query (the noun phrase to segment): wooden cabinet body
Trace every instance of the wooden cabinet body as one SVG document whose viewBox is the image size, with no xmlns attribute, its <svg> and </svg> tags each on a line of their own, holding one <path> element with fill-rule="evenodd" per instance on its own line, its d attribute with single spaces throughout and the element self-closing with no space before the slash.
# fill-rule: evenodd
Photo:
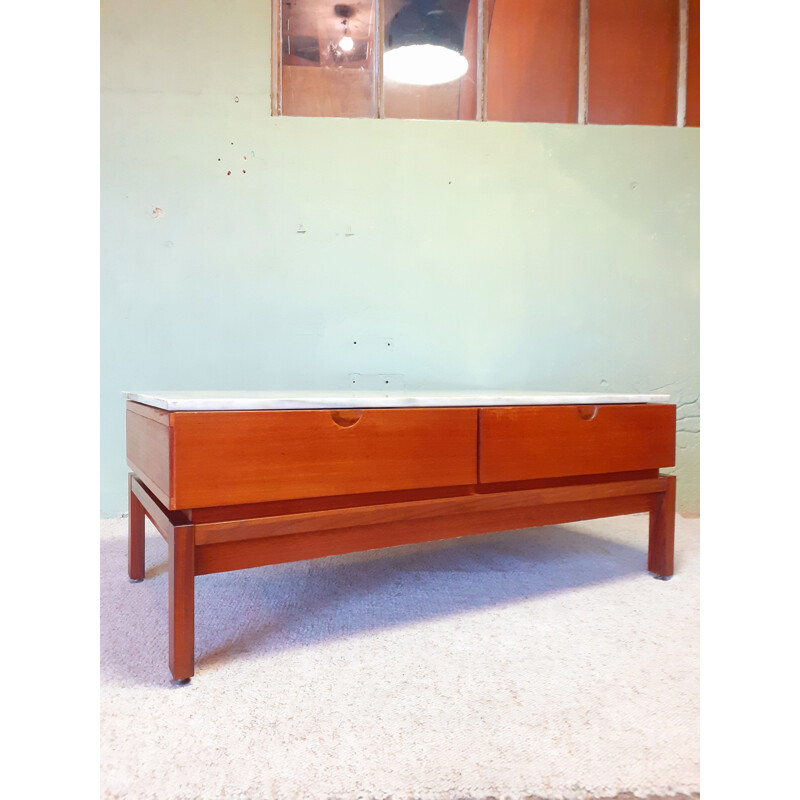
<svg viewBox="0 0 800 800">
<path fill-rule="evenodd" d="M 424 541 L 637 512 L 651 512 L 648 568 L 662 578 L 672 574 L 675 479 L 658 471 L 675 463 L 675 406 L 662 403 L 624 403 L 377 408 L 314 408 L 250 410 L 167 410 L 128 400 L 127 407 L 127 460 L 131 469 L 129 570 L 132 581 L 144 576 L 144 515 L 148 516 L 170 544 L 170 666 L 175 680 L 186 680 L 194 673 L 193 594 L 196 575 Z"/>
</svg>

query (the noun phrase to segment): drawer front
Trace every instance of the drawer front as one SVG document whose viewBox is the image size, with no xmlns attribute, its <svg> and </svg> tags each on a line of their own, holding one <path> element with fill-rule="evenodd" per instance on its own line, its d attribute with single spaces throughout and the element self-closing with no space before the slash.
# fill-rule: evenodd
<svg viewBox="0 0 800 800">
<path fill-rule="evenodd" d="M 176 508 L 190 508 L 333 495 L 469 484 L 477 483 L 477 408 L 402 409 L 179 412 L 173 414 L 174 437 L 173 464 Z"/>
<path fill-rule="evenodd" d="M 595 406 L 579 405 L 481 408 L 480 412 L 479 481 L 485 483 L 639 470 L 672 466 L 675 462 L 675 405 L 620 404 Z"/>
<path fill-rule="evenodd" d="M 148 487 L 164 505 L 170 506 L 170 474 L 169 470 L 170 440 L 169 413 L 138 404 L 129 402 L 126 411 L 126 450 L 127 462 L 131 469 L 146 483 Z"/>
</svg>

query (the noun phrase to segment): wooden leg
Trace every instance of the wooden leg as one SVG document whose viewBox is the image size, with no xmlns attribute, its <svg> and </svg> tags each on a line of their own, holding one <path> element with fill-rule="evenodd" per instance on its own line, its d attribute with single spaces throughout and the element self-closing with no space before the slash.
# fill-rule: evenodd
<svg viewBox="0 0 800 800">
<path fill-rule="evenodd" d="M 143 506 L 132 490 L 133 475 L 129 473 L 129 506 L 128 529 L 128 573 L 131 581 L 139 582 L 144 579 L 145 571 L 145 514 Z"/>
<path fill-rule="evenodd" d="M 660 578 L 667 578 L 673 575 L 674 567 L 674 537 L 675 515 L 676 480 L 675 476 L 667 476 L 668 483 L 666 491 L 658 495 L 650 512 L 649 529 L 648 570 Z"/>
<path fill-rule="evenodd" d="M 169 563 L 169 665 L 175 683 L 186 683 L 194 673 L 194 527 L 190 525 L 171 526 L 168 537 Z"/>
</svg>

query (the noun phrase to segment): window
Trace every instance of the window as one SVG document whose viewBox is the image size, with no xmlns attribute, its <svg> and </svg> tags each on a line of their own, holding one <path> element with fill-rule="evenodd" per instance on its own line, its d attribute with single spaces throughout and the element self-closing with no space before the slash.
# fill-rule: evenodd
<svg viewBox="0 0 800 800">
<path fill-rule="evenodd" d="M 351 0 L 342 4 L 329 0 L 273 0 L 273 115 L 306 116 L 478 120 L 538 122 L 699 126 L 699 0 Z"/>
</svg>

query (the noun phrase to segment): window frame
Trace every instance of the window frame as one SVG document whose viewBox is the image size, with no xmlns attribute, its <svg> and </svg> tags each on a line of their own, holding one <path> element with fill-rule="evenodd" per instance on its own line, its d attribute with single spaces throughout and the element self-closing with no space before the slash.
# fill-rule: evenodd
<svg viewBox="0 0 800 800">
<path fill-rule="evenodd" d="M 487 86 L 487 75 L 489 40 L 489 2 L 494 9 L 494 0 L 477 0 L 477 16 L 476 113 L 474 118 L 460 121 L 498 121 L 488 119 Z M 578 86 L 577 119 L 572 124 L 589 125 L 589 52 L 590 32 L 589 17 L 591 0 L 579 0 Z M 677 0 L 679 7 L 678 42 L 678 67 L 676 79 L 676 119 L 674 125 L 657 125 L 657 127 L 685 127 L 687 123 L 687 68 L 690 15 L 689 10 L 690 0 Z M 283 0 L 272 0 L 270 115 L 274 117 L 291 116 L 283 114 L 282 104 L 283 86 L 283 21 L 282 16 Z M 363 119 L 385 119 L 384 86 L 383 72 L 385 0 L 375 0 L 375 15 L 373 53 L 375 115 Z M 697 11 L 697 28 L 693 31 L 699 42 L 699 11 Z M 692 9 L 699 8 L 699 0 L 693 0 Z M 699 109 L 696 113 L 699 127 Z"/>
</svg>

